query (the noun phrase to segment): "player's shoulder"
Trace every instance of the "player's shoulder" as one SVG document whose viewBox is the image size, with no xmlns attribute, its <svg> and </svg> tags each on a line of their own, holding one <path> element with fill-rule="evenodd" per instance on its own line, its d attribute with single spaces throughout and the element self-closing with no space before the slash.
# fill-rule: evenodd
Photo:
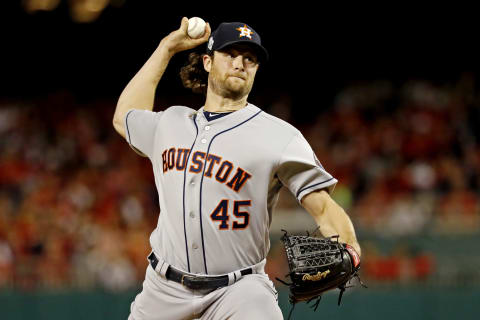
<svg viewBox="0 0 480 320">
<path fill-rule="evenodd" d="M 171 106 L 164 110 L 164 113 L 170 115 L 190 115 L 196 112 L 197 111 L 187 106 L 173 105 L 175 106 Z"/>
<path fill-rule="evenodd" d="M 196 111 L 194 109 L 184 106 L 180 106 L 174 105 L 176 106 L 171 106 L 162 111 L 158 111 L 148 110 L 138 108 L 134 108 L 130 109 L 127 113 L 132 112 L 138 112 L 150 114 L 166 115 L 164 114 L 173 115 L 179 115 L 192 114 Z"/>
<path fill-rule="evenodd" d="M 279 130 L 287 134 L 295 135 L 300 133 L 300 131 L 291 124 L 286 121 L 279 118 L 266 112 L 267 111 L 261 110 L 263 111 L 259 113 L 259 120 L 263 121 L 265 125 L 269 127 L 269 129 Z"/>
<path fill-rule="evenodd" d="M 196 113 L 196 110 L 186 106 L 176 105 L 172 105 L 174 106 L 170 106 L 163 111 L 162 110 L 162 114 L 161 118 L 163 122 L 176 121 L 181 119 L 190 118 Z"/>
</svg>

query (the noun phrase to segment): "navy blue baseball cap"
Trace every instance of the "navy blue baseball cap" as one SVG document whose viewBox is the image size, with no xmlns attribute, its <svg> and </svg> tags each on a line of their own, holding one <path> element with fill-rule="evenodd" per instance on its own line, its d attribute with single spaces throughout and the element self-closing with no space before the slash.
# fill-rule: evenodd
<svg viewBox="0 0 480 320">
<path fill-rule="evenodd" d="M 240 43 L 248 44 L 254 47 L 260 61 L 268 61 L 268 52 L 261 44 L 261 39 L 259 34 L 252 28 L 245 23 L 237 22 L 225 22 L 220 24 L 214 32 L 212 32 L 207 45 L 207 53 L 212 55 L 213 51 L 220 50 L 230 45 Z"/>
</svg>

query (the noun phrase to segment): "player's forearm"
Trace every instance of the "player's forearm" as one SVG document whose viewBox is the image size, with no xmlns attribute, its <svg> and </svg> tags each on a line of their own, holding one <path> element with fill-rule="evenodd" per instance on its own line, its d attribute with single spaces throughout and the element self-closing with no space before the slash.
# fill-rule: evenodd
<svg viewBox="0 0 480 320">
<path fill-rule="evenodd" d="M 156 50 L 141 69 L 131 80 L 121 94 L 117 104 L 116 110 L 114 115 L 113 124 L 118 133 L 125 137 L 124 118 L 129 109 L 134 108 L 148 110 L 153 110 L 154 99 L 157 86 L 164 73 L 171 58 L 175 53 L 191 49 L 207 41 L 211 33 L 210 25 L 206 23 L 204 35 L 199 38 L 190 38 L 187 33 L 188 25 L 188 19 L 183 17 L 179 29 L 172 32 L 162 40 Z"/>
<path fill-rule="evenodd" d="M 162 41 L 153 54 L 127 85 L 121 94 L 118 101 L 113 120 L 113 125 L 118 133 L 125 137 L 124 118 L 128 110 L 133 108 L 138 109 L 153 110 L 155 94 L 158 84 L 164 73 L 172 56 L 171 52 Z"/>
<path fill-rule="evenodd" d="M 313 192 L 304 197 L 302 204 L 306 210 L 310 213 L 315 220 L 323 236 L 327 237 L 335 235 L 339 235 L 339 241 L 351 245 L 361 256 L 361 249 L 356 237 L 356 234 L 351 220 L 344 210 L 333 200 L 327 192 L 322 190 L 318 192 Z"/>
</svg>

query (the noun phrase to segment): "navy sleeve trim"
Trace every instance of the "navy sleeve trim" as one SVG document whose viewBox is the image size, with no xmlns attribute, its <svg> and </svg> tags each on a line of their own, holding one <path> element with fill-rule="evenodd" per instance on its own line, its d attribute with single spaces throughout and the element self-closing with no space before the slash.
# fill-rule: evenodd
<svg viewBox="0 0 480 320">
<path fill-rule="evenodd" d="M 129 131 L 128 122 L 128 118 L 131 112 L 135 111 L 134 110 L 130 110 L 127 114 L 126 116 L 126 120 L 125 120 L 127 132 L 128 139 L 128 143 L 131 144 L 131 140 Z"/>
<path fill-rule="evenodd" d="M 305 187 L 301 189 L 297 192 L 296 196 L 298 199 L 298 197 L 304 190 L 308 189 L 321 185 L 330 181 L 334 179 L 333 177 L 329 179 L 322 182 L 318 183 Z"/>
<path fill-rule="evenodd" d="M 137 148 L 131 143 L 131 139 L 129 131 L 128 122 L 128 116 L 129 116 L 131 112 L 135 111 L 135 109 L 131 110 L 127 113 L 125 121 L 127 137 L 127 141 L 132 149 L 139 155 L 143 157 L 149 157 Z"/>
</svg>

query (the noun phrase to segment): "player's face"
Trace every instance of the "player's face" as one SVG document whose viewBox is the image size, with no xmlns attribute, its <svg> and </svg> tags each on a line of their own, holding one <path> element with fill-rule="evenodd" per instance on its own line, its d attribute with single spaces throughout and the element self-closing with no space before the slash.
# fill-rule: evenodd
<svg viewBox="0 0 480 320">
<path fill-rule="evenodd" d="M 209 74 L 209 79 L 208 84 L 210 89 L 222 96 L 234 99 L 238 99 L 248 95 L 252 88 L 255 76 L 259 66 L 257 57 L 254 50 L 247 45 L 233 45 L 219 51 L 214 51 L 214 57 L 206 67 Z"/>
</svg>

